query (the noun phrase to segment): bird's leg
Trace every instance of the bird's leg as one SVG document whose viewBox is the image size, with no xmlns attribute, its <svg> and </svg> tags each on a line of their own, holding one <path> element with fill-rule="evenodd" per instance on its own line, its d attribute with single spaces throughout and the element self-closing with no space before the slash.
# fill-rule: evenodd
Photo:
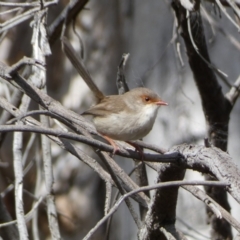
<svg viewBox="0 0 240 240">
<path fill-rule="evenodd" d="M 113 139 L 107 136 L 102 134 L 103 138 L 114 148 L 113 153 L 114 156 L 116 152 L 120 150 L 119 147 L 118 147 Z"/>
<path fill-rule="evenodd" d="M 142 160 L 144 160 L 144 155 L 143 148 L 142 148 L 138 145 L 134 143 L 127 141 L 126 140 L 127 143 L 135 148 L 135 151 L 138 151 L 141 156 Z"/>
</svg>

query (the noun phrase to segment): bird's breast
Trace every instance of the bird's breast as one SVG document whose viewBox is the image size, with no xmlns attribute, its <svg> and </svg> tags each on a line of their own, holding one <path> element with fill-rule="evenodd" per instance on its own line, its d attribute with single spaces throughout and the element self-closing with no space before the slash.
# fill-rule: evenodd
<svg viewBox="0 0 240 240">
<path fill-rule="evenodd" d="M 96 127 L 97 131 L 105 135 L 117 140 L 127 141 L 136 140 L 142 138 L 148 134 L 152 128 L 156 118 L 157 112 L 157 107 L 156 110 L 150 107 L 145 107 L 145 108 L 135 112 L 136 113 L 128 112 L 123 112 L 110 114 L 104 117 L 94 117 L 93 121 Z"/>
</svg>

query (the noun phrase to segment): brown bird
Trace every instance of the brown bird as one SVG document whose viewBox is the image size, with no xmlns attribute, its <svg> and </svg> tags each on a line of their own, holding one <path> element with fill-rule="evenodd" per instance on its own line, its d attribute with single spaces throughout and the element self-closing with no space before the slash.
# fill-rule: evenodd
<svg viewBox="0 0 240 240">
<path fill-rule="evenodd" d="M 168 105 L 166 102 L 162 101 L 160 97 L 150 89 L 144 88 L 135 88 L 121 95 L 116 95 L 106 96 L 101 92 L 93 81 L 82 61 L 75 52 L 69 41 L 64 36 L 62 40 L 64 50 L 67 56 L 94 94 L 98 102 L 97 104 L 82 114 L 93 116 L 93 122 L 97 130 L 114 148 L 114 154 L 118 149 L 118 148 L 113 140 L 129 141 L 141 139 L 151 131 L 157 115 L 158 108 L 162 105 Z"/>
<path fill-rule="evenodd" d="M 162 101 L 160 97 L 155 93 L 151 90 L 146 88 L 136 88 L 122 95 L 113 95 L 104 97 L 100 102 L 83 113 L 84 114 L 92 115 L 94 124 L 98 132 L 102 134 L 105 139 L 114 147 L 114 154 L 118 149 L 112 139 L 118 140 L 125 141 L 137 140 L 142 138 L 148 134 L 151 130 L 155 121 L 157 114 L 158 108 L 162 105 L 168 105 L 166 102 Z"/>
</svg>

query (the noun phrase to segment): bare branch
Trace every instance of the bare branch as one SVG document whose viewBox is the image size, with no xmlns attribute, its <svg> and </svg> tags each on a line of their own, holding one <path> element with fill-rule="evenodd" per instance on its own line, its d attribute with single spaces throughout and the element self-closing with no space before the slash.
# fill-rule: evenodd
<svg viewBox="0 0 240 240">
<path fill-rule="evenodd" d="M 239 25 L 237 24 L 227 12 L 226 8 L 224 7 L 220 0 L 215 0 L 215 1 L 218 6 L 222 11 L 224 14 L 237 29 L 239 33 L 240 30 Z M 239 10 L 236 12 L 238 15 Z M 228 1 L 226 2 L 232 2 L 230 1 L 226 0 Z"/>
<path fill-rule="evenodd" d="M 196 187 L 190 186 L 183 186 L 181 187 L 188 191 L 192 194 L 197 198 L 203 202 L 216 214 L 217 214 L 218 219 L 220 217 L 222 217 L 228 221 L 240 234 L 240 224 L 235 218 L 231 216 L 229 212 L 228 212 L 209 196 L 203 191 L 200 189 Z M 220 212 L 220 216 L 218 215 Z"/>
<path fill-rule="evenodd" d="M 186 157 L 186 165 L 190 168 L 196 170 L 200 167 L 202 171 L 206 170 L 205 174 L 206 173 L 210 173 L 220 181 L 223 181 L 230 184 L 230 187 L 227 188 L 227 190 L 238 203 L 240 203 L 240 187 L 238 183 L 240 182 L 240 171 L 236 165 L 228 154 L 215 147 L 207 148 L 203 146 L 189 145 L 184 145 L 174 146 L 176 147 L 171 148 L 171 151 L 178 151 Z M 200 166 L 203 159 L 205 159 L 204 163 L 204 167 Z"/>
<path fill-rule="evenodd" d="M 30 132 L 40 133 L 42 134 L 54 136 L 56 137 L 69 139 L 81 142 L 111 153 L 113 151 L 113 147 L 112 146 L 99 141 L 84 136 L 69 132 L 65 132 L 61 130 L 53 129 L 44 127 L 30 126 L 20 125 L 22 126 L 8 125 L 3 125 L 1 126 L 0 127 L 0 132 L 15 132 L 13 131 Z M 144 161 L 157 162 L 170 162 L 177 163 L 181 161 L 181 155 L 177 153 L 172 153 L 163 155 L 146 153 L 140 154 L 130 149 L 120 149 L 116 154 L 120 156 L 142 160 L 144 157 Z"/>
<path fill-rule="evenodd" d="M 65 22 L 67 25 L 73 20 L 71 19 L 75 19 L 78 14 L 84 7 L 88 1 L 89 0 L 72 0 L 74 1 L 70 1 L 69 3 L 64 9 L 61 13 L 49 27 L 48 30 L 49 41 L 50 45 L 54 45 L 52 44 L 60 37 L 63 25 Z"/>
<path fill-rule="evenodd" d="M 240 75 L 237 80 L 236 80 L 234 84 L 228 93 L 225 95 L 226 99 L 230 100 L 229 101 L 232 105 L 233 107 L 236 102 L 239 96 L 240 92 Z"/>
<path fill-rule="evenodd" d="M 106 173 L 98 163 L 93 159 L 85 154 L 82 150 L 70 143 L 66 140 L 51 136 L 48 135 L 48 137 L 62 148 L 68 150 L 69 152 L 88 165 L 95 171 L 98 172 L 99 176 L 105 181 L 109 181 L 113 183 L 108 173 Z M 22 115 L 22 112 L 18 110 L 15 106 L 13 106 L 6 101 L 5 99 L 1 98 L 0 99 L 0 106 L 7 110 L 7 111 L 11 112 L 11 114 L 17 117 Z M 29 116 L 26 120 L 28 124 L 35 126 L 42 126 L 39 122 L 34 119 L 30 117 Z"/>
<path fill-rule="evenodd" d="M 22 133 L 19 133 L 19 132 L 14 134 L 13 152 L 14 154 L 14 164 L 15 184 L 15 203 L 16 205 L 15 210 L 16 208 L 17 223 L 19 234 L 21 239 L 29 239 L 28 234 L 27 228 L 24 217 L 24 209 L 22 196 L 23 182 L 22 160 Z"/>
<path fill-rule="evenodd" d="M 12 28 L 29 19 L 34 16 L 34 14 L 38 12 L 39 10 L 39 8 L 37 7 L 32 9 L 31 9 L 27 11 L 22 14 L 18 15 L 15 17 L 14 17 L 7 21 L 1 24 L 0 25 L 0 33 L 1 33 Z"/>
<path fill-rule="evenodd" d="M 42 5 L 39 2 L 39 1 L 28 3 L 18 3 L 16 2 L 12 3 L 8 2 L 4 2 L 0 1 L 0 6 L 11 7 L 39 7 Z M 51 0 L 53 1 L 48 1 L 43 3 L 43 7 L 45 8 L 58 3 L 58 0 Z"/>
<path fill-rule="evenodd" d="M 122 94 L 130 90 L 129 89 L 129 88 L 126 82 L 125 75 L 124 76 L 125 66 L 130 54 L 129 53 L 127 54 L 123 54 L 121 61 L 118 67 L 117 76 L 117 81 L 116 79 L 117 85 L 117 86 L 119 94 Z"/>
<path fill-rule="evenodd" d="M 111 167 L 109 163 L 109 161 L 112 161 L 108 155 L 104 152 L 99 152 L 98 154 L 103 161 L 106 166 L 108 170 L 108 171 L 112 177 L 113 181 L 114 179 L 115 184 L 122 195 L 124 195 L 126 193 L 120 182 L 117 177 L 117 176 Z M 128 208 L 139 230 L 141 227 L 141 222 L 134 209 L 129 199 L 126 199 L 125 201 Z"/>
<path fill-rule="evenodd" d="M 171 187 L 176 187 L 184 185 L 198 185 L 211 186 L 213 183 L 215 187 L 216 186 L 223 187 L 228 185 L 222 182 L 218 183 L 214 181 L 172 181 L 174 182 L 159 183 L 151 186 L 141 187 L 140 188 L 125 194 L 116 202 L 107 215 L 104 216 L 89 232 L 83 239 L 83 240 L 87 240 L 91 238 L 92 236 L 96 231 L 109 217 L 115 213 L 123 201 L 127 198 L 136 193 L 141 192 L 157 189 Z"/>
</svg>

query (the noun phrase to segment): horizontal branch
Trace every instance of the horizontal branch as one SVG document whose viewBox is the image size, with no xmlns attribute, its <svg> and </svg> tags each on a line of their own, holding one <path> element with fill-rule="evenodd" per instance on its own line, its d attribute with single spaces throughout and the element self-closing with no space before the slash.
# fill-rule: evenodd
<svg viewBox="0 0 240 240">
<path fill-rule="evenodd" d="M 50 7 L 48 6 L 54 5 L 58 3 L 58 0 L 54 0 L 54 1 L 43 2 L 41 5 L 39 1 L 37 1 L 29 3 L 20 3 L 14 2 L 16 3 L 12 2 L 13 3 L 9 2 L 4 2 L 0 1 L 0 6 L 11 7 L 39 7 L 39 8 L 43 6 L 43 8 Z"/>
<path fill-rule="evenodd" d="M 17 125 L 1 125 L 0 128 L 0 132 L 32 132 L 37 133 L 54 136 L 60 138 L 70 139 L 73 140 L 78 141 L 99 149 L 103 151 L 112 152 L 114 150 L 112 146 L 97 140 L 80 135 L 73 133 L 69 132 L 65 132 L 61 130 L 35 126 Z M 137 152 L 130 149 L 125 149 L 121 148 L 116 154 L 127 158 L 134 158 L 134 159 L 147 161 L 154 162 L 165 162 L 169 163 L 170 162 L 175 163 L 177 164 L 180 160 L 181 162 L 182 156 L 178 153 L 171 153 L 163 155 L 158 154 L 142 153 L 141 154 Z"/>
</svg>

